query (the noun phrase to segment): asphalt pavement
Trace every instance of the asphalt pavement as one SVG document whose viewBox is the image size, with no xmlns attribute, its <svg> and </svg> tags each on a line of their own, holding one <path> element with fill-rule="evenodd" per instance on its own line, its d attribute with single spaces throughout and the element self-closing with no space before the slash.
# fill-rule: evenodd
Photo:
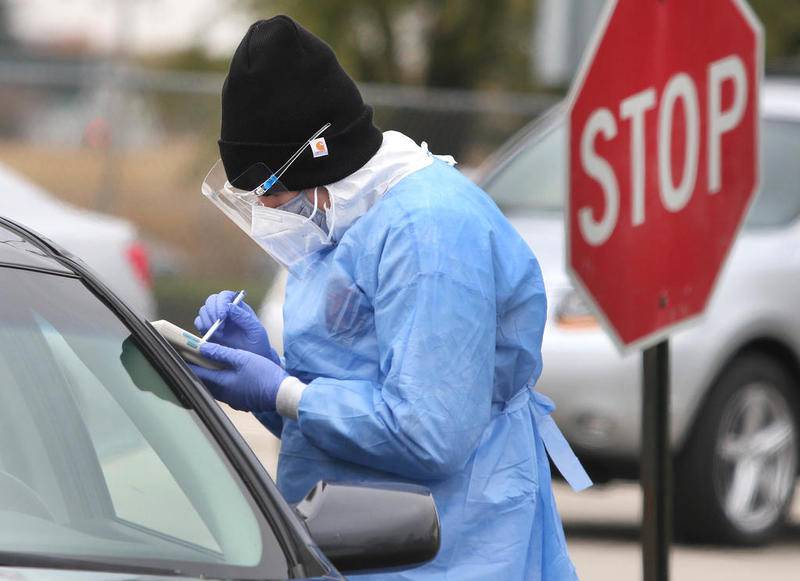
<svg viewBox="0 0 800 581">
<path fill-rule="evenodd" d="M 557 483 L 555 487 L 558 505 L 568 538 L 568 547 L 582 581 L 637 581 L 642 579 L 641 552 L 639 542 L 641 515 L 641 493 L 637 484 L 615 483 L 597 487 L 578 494 L 574 493 L 565 485 Z M 800 574 L 800 489 L 794 502 L 791 519 L 785 530 L 776 541 L 763 548 L 743 548 L 673 545 L 670 565 L 673 581 L 768 581 L 799 581 Z"/>
</svg>

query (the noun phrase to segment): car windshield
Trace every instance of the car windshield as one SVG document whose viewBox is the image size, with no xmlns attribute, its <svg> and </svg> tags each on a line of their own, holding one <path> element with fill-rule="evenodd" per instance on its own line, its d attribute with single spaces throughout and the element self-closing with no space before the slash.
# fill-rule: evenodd
<svg viewBox="0 0 800 581">
<path fill-rule="evenodd" d="M 176 572 L 226 578 L 286 578 L 287 563 L 275 536 L 237 474 L 193 409 L 178 399 L 169 384 L 146 359 L 127 328 L 79 279 L 11 268 L 0 268 L 0 505 L 0 564 L 24 563 L 34 565 L 81 563 L 88 568 Z"/>
<path fill-rule="evenodd" d="M 506 213 L 530 212 L 560 213 L 563 209 L 566 190 L 566 133 L 563 121 L 557 123 L 546 125 L 543 130 L 528 137 L 527 141 L 486 180 L 484 187 Z M 800 148 L 800 123 L 782 120 L 764 120 L 762 124 L 762 187 L 745 221 L 745 228 L 773 227 L 788 223 L 800 216 Z"/>
<path fill-rule="evenodd" d="M 513 155 L 510 159 L 506 159 L 497 171 L 491 175 L 484 185 L 485 189 L 505 212 L 533 211 L 537 212 L 560 213 L 563 208 L 566 191 L 566 134 L 563 122 L 560 118 L 556 124 L 547 124 L 542 131 L 535 131 Z"/>
</svg>

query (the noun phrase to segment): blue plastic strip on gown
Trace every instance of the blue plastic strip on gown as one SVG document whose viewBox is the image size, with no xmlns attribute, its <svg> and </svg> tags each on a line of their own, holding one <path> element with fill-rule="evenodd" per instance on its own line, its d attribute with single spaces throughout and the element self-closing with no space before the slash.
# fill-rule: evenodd
<svg viewBox="0 0 800 581">
<path fill-rule="evenodd" d="M 553 402 L 547 397 L 531 389 L 527 390 L 533 394 L 531 401 L 535 414 L 537 427 L 545 448 L 556 467 L 573 490 L 580 491 L 590 487 L 593 483 L 564 436 L 550 414 L 555 408 Z"/>
<path fill-rule="evenodd" d="M 278 179 L 276 175 L 274 174 L 273 174 L 263 183 L 261 187 L 265 190 L 265 192 L 272 188 L 272 186 L 276 183 Z"/>
</svg>

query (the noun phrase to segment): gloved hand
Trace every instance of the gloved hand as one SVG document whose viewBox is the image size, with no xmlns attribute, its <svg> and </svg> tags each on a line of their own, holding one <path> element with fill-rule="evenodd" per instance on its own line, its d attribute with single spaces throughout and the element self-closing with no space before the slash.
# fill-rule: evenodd
<svg viewBox="0 0 800 581">
<path fill-rule="evenodd" d="M 280 384 L 289 375 L 284 369 L 269 359 L 244 350 L 230 348 L 212 343 L 205 343 L 200 346 L 200 352 L 203 356 L 228 367 L 222 370 L 214 370 L 190 364 L 193 371 L 205 384 L 214 397 L 240 411 L 259 412 L 275 411 L 277 394 Z"/>
<path fill-rule="evenodd" d="M 236 305 L 231 304 L 237 293 L 227 290 L 209 296 L 204 305 L 200 308 L 198 316 L 193 323 L 201 334 L 205 334 L 217 319 L 222 319 L 222 323 L 210 339 L 215 343 L 235 349 L 241 349 L 269 359 L 278 365 L 282 364 L 276 351 L 271 347 L 267 332 L 250 306 L 243 301 Z"/>
</svg>

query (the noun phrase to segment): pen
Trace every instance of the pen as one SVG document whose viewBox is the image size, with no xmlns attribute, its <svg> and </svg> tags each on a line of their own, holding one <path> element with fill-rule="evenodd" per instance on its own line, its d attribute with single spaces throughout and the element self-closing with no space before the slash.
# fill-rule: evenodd
<svg viewBox="0 0 800 581">
<path fill-rule="evenodd" d="M 205 343 L 209 339 L 222 323 L 222 318 L 216 320 L 214 324 L 213 324 L 202 338 L 200 342 Z M 245 290 L 241 290 L 234 299 L 231 304 L 234 305 L 238 305 L 244 298 L 246 294 Z"/>
</svg>

